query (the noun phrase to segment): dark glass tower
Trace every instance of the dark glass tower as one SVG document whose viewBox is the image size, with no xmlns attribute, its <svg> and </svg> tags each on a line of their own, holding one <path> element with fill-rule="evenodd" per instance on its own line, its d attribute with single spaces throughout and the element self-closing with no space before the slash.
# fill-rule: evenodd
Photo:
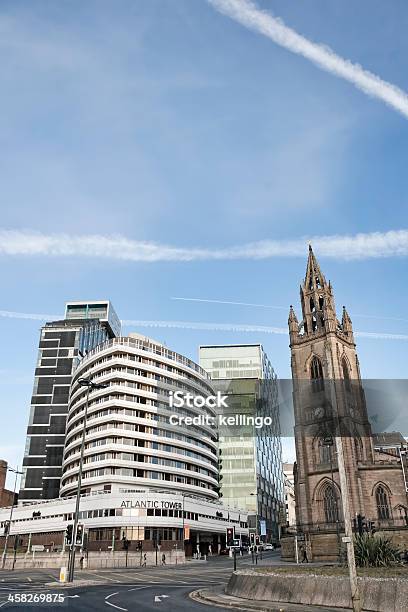
<svg viewBox="0 0 408 612">
<path fill-rule="evenodd" d="M 65 319 L 46 323 L 41 330 L 38 354 L 23 463 L 23 473 L 19 498 L 20 502 L 26 503 L 31 501 L 57 498 L 59 494 L 70 386 L 72 375 L 78 360 L 90 350 L 102 342 L 120 335 L 120 322 L 109 301 L 94 301 L 92 302 L 70 302 L 66 304 Z"/>
</svg>

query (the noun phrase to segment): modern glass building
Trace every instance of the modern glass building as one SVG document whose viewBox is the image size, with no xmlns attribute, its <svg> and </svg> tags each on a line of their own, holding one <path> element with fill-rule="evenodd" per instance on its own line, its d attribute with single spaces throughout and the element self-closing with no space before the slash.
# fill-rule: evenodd
<svg viewBox="0 0 408 612">
<path fill-rule="evenodd" d="M 224 503 L 245 508 L 249 513 L 248 517 L 250 530 L 262 536 L 265 541 L 276 541 L 279 537 L 279 521 L 284 503 L 283 480 L 278 399 L 277 379 L 268 357 L 260 344 L 200 346 L 200 365 L 210 374 L 215 389 L 226 395 L 228 408 L 223 407 L 219 409 L 219 416 L 236 418 L 240 415 L 237 426 L 232 426 L 219 419 L 219 445 L 220 493 Z M 259 428 L 249 417 L 257 417 Z"/>
<path fill-rule="evenodd" d="M 66 304 L 65 319 L 46 323 L 41 330 L 39 346 L 23 464 L 23 473 L 19 501 L 23 503 L 57 498 L 59 494 L 69 395 L 73 372 L 78 362 L 90 350 L 102 342 L 120 334 L 120 322 L 112 306 L 109 301 L 94 301 L 90 302 L 70 302 Z"/>
<path fill-rule="evenodd" d="M 82 489 L 84 494 L 107 491 L 125 493 L 150 490 L 180 492 L 212 500 L 218 500 L 217 431 L 211 422 L 215 417 L 214 409 L 205 406 L 172 408 L 170 404 L 170 392 L 180 392 L 206 398 L 214 393 L 208 374 L 194 362 L 154 340 L 139 334 L 131 334 L 127 337 L 115 338 L 102 343 L 82 359 L 73 376 L 69 406 L 60 496 L 66 497 L 75 494 L 77 487 L 87 390 L 77 380 L 85 377 L 108 386 L 90 392 L 85 441 Z M 185 424 L 183 419 L 210 416 L 210 424 Z"/>
</svg>

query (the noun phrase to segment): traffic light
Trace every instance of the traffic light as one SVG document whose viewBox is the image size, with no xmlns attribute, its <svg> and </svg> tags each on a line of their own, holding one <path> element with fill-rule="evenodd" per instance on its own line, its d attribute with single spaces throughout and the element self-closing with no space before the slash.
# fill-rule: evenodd
<svg viewBox="0 0 408 612">
<path fill-rule="evenodd" d="M 250 533 L 250 545 L 253 546 L 255 545 L 255 533 Z"/>
<path fill-rule="evenodd" d="M 69 546 L 73 545 L 72 544 L 73 530 L 73 526 L 72 524 L 68 524 L 66 528 L 65 535 L 65 544 Z"/>
<path fill-rule="evenodd" d="M 76 545 L 78 546 L 82 546 L 83 542 L 84 534 L 84 528 L 83 524 L 78 524 L 77 527 L 75 542 Z"/>
<path fill-rule="evenodd" d="M 234 529 L 233 527 L 229 527 L 227 528 L 226 529 L 226 543 L 227 547 L 229 547 L 233 546 L 234 540 Z"/>
<path fill-rule="evenodd" d="M 367 522 L 367 524 L 368 528 L 371 534 L 374 534 L 376 532 L 375 523 L 375 522 L 371 520 Z"/>
<path fill-rule="evenodd" d="M 255 537 L 255 542 L 256 546 L 259 546 L 260 544 L 260 537 L 261 536 L 257 535 Z"/>
<path fill-rule="evenodd" d="M 122 541 L 123 549 L 127 551 L 129 548 L 130 541 L 126 538 L 125 534 L 123 534 Z"/>
</svg>

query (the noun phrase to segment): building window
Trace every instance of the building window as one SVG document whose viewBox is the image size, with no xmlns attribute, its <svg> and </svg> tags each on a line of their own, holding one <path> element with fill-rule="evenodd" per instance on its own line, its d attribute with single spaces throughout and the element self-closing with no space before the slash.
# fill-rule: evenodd
<svg viewBox="0 0 408 612">
<path fill-rule="evenodd" d="M 323 502 L 325 519 L 327 523 L 334 523 L 339 520 L 338 509 L 338 500 L 336 492 L 332 484 L 327 484 L 324 490 L 323 497 Z"/>
<path fill-rule="evenodd" d="M 376 490 L 376 499 L 378 518 L 381 519 L 390 519 L 390 508 L 388 495 L 385 489 L 382 485 L 379 485 Z"/>
<path fill-rule="evenodd" d="M 324 439 L 321 439 L 319 444 L 320 450 L 320 463 L 323 464 L 327 464 L 331 463 L 332 459 L 331 454 L 331 450 L 332 446 L 329 445 L 324 443 Z"/>
<path fill-rule="evenodd" d="M 343 377 L 346 390 L 349 391 L 351 390 L 350 377 L 349 369 L 345 359 L 343 357 L 342 364 Z"/>
<path fill-rule="evenodd" d="M 312 388 L 313 392 L 318 392 L 323 390 L 324 386 L 323 376 L 323 372 L 321 362 L 316 356 L 314 356 L 311 363 L 311 370 Z"/>
</svg>

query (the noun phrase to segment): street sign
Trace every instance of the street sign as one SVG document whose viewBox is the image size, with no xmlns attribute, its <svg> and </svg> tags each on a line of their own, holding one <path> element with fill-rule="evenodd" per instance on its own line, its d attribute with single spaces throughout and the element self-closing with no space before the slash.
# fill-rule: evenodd
<svg viewBox="0 0 408 612">
<path fill-rule="evenodd" d="M 31 551 L 34 552 L 43 552 L 45 550 L 45 546 L 43 545 L 32 545 L 31 547 Z"/>
</svg>

